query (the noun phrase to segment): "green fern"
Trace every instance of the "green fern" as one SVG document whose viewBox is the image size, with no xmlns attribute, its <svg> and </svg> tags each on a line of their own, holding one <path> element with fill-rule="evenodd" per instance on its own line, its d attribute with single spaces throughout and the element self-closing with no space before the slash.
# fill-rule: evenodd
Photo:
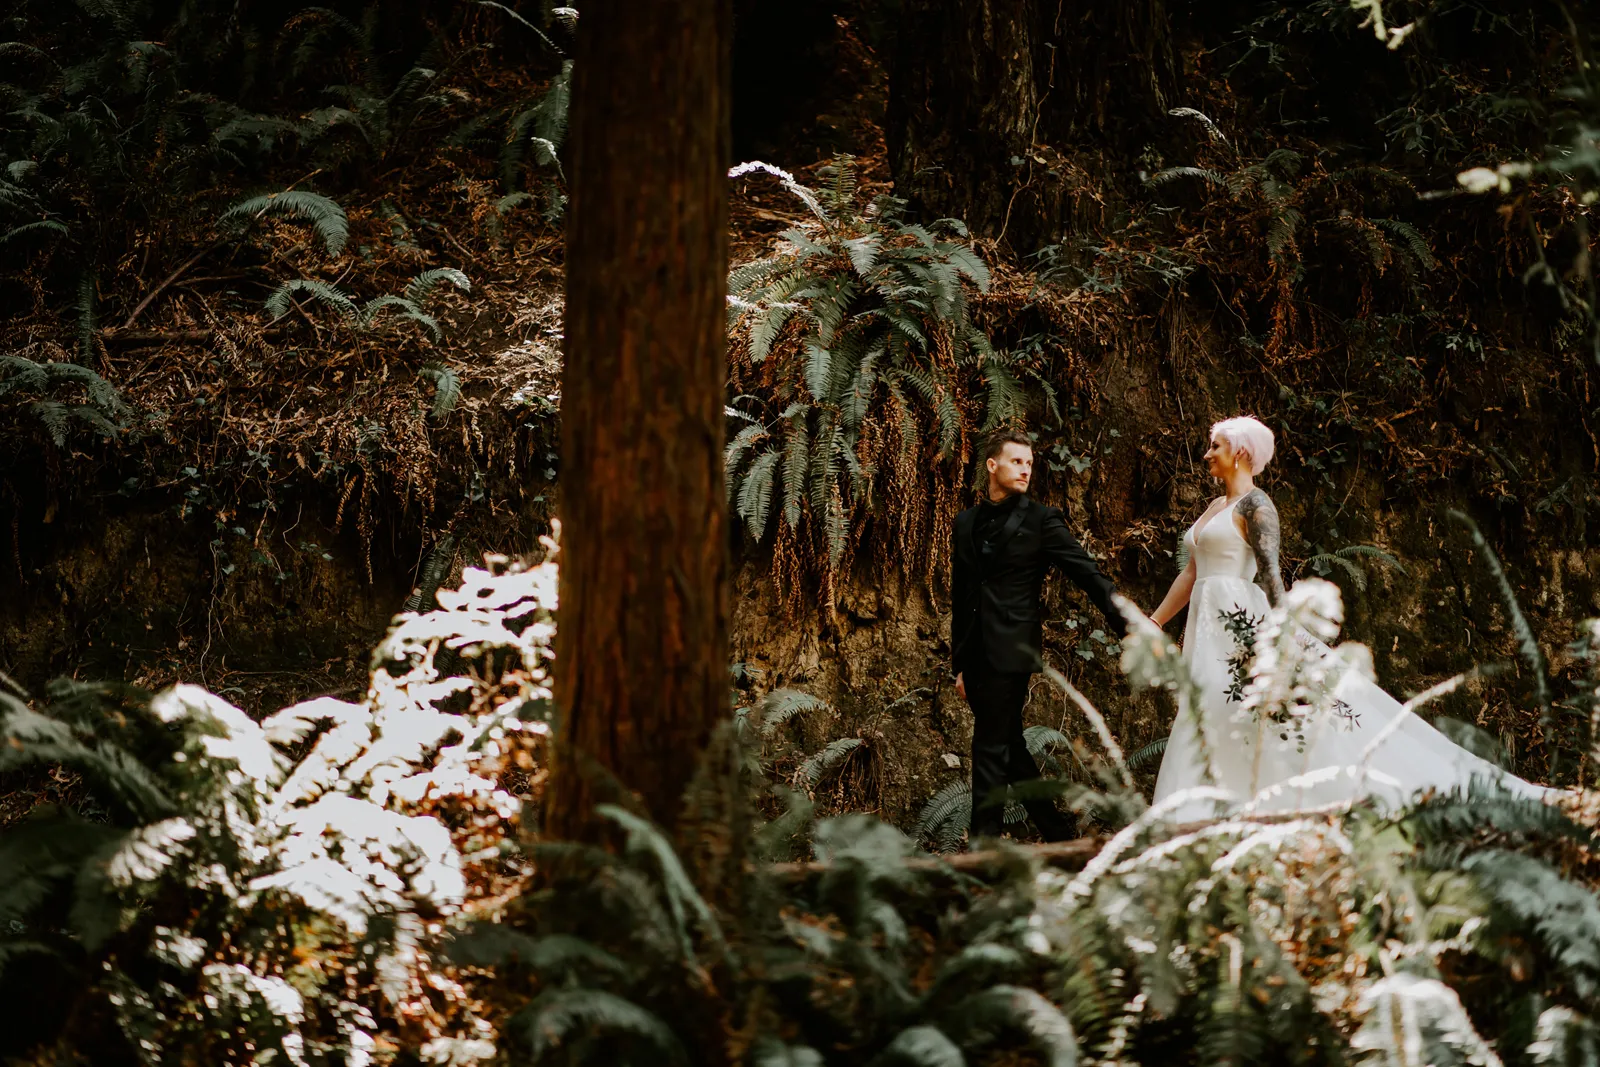
<svg viewBox="0 0 1600 1067">
<path fill-rule="evenodd" d="M 622 997 L 602 990 L 578 988 L 553 990 L 536 999 L 519 1019 L 524 1029 L 532 1057 L 536 1062 L 553 1050 L 571 1042 L 587 1043 L 597 1035 L 616 1036 L 633 1039 L 661 1059 L 675 1064 L 688 1062 L 682 1046 L 672 1029 L 657 1016 Z"/>
<path fill-rule="evenodd" d="M 281 320 L 289 314 L 297 293 L 332 308 L 345 323 L 357 327 L 362 321 L 361 313 L 349 295 L 326 283 L 310 279 L 296 279 L 281 283 L 268 297 L 264 304 L 264 308 L 274 321 Z"/>
<path fill-rule="evenodd" d="M 443 419 L 454 409 L 461 395 L 459 375 L 449 367 L 439 364 L 428 364 L 419 371 L 419 375 L 431 381 L 435 388 L 435 399 L 430 411 L 431 418 Z"/>
<path fill-rule="evenodd" d="M 863 432 L 886 403 L 895 405 L 903 451 L 913 449 L 922 424 L 935 428 L 942 458 L 953 455 L 964 429 L 950 372 L 931 358 L 934 336 L 953 339 L 963 370 L 984 368 L 991 409 L 1007 419 L 1018 417 L 1027 401 L 1018 379 L 970 320 L 966 294 L 989 285 L 989 271 L 970 244 L 947 236 L 965 229 L 943 224 L 931 229 L 904 221 L 902 204 L 882 197 L 865 210 L 859 202 L 853 161 L 843 156 L 826 170 L 827 187 L 813 194 L 785 173 L 758 163 L 735 168 L 735 176 L 759 169 L 773 174 L 813 210 L 818 222 L 784 231 L 782 250 L 766 259 L 734 267 L 729 274 L 731 328 L 745 334 L 749 363 L 784 360 L 779 376 L 803 384 L 803 394 L 773 398 L 772 409 L 785 409 L 760 432 L 744 426 L 729 451 L 729 496 L 755 539 L 766 536 L 771 469 L 761 458 L 743 468 L 738 461 L 752 441 L 772 435 L 783 458 L 783 515 L 789 528 L 810 530 L 821 566 L 828 571 L 842 563 L 853 517 L 873 511 L 880 466 L 860 451 Z"/>
<path fill-rule="evenodd" d="M 860 737 L 835 738 L 826 747 L 803 762 L 796 773 L 797 780 L 803 780 L 806 785 L 814 789 L 818 786 L 829 771 L 841 766 L 848 755 L 865 744 Z"/>
<path fill-rule="evenodd" d="M 233 205 L 224 212 L 218 222 L 252 221 L 267 214 L 280 214 L 309 221 L 324 243 L 329 256 L 336 258 L 341 255 L 348 239 L 348 220 L 342 207 L 332 199 L 310 192 L 292 189 L 249 198 Z"/>
<path fill-rule="evenodd" d="M 1367 574 L 1355 561 L 1360 558 L 1373 559 L 1404 574 L 1409 573 L 1396 557 L 1386 551 L 1370 545 L 1353 545 L 1343 547 L 1330 553 L 1321 553 L 1308 557 L 1302 566 L 1308 567 L 1320 575 L 1327 575 L 1334 566 L 1346 572 L 1357 589 L 1363 591 L 1367 589 Z"/>
<path fill-rule="evenodd" d="M 1454 520 L 1466 527 L 1496 584 L 1521 653 L 1533 679 L 1543 733 L 1550 750 L 1550 774 L 1555 775 L 1558 753 L 1553 737 L 1554 725 L 1551 710 L 1552 698 L 1549 685 L 1549 670 L 1543 651 L 1534 632 L 1524 616 L 1517 598 L 1495 552 L 1488 544 L 1477 524 L 1463 512 L 1452 510 L 1448 514 Z"/>
<path fill-rule="evenodd" d="M 1438 263 L 1427 240 L 1415 226 L 1403 221 L 1384 218 L 1372 219 L 1375 225 L 1387 231 L 1399 239 L 1400 245 L 1415 264 L 1423 270 L 1437 269 Z"/>
</svg>

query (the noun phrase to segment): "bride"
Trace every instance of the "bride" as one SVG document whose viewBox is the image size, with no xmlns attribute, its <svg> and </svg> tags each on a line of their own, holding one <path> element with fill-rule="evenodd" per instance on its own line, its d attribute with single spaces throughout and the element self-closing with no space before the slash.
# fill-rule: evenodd
<svg viewBox="0 0 1600 1067">
<path fill-rule="evenodd" d="M 1450 790 L 1475 778 L 1494 781 L 1517 793 L 1542 798 L 1552 791 L 1526 782 L 1467 752 L 1414 714 L 1395 724 L 1402 705 L 1357 669 L 1346 670 L 1333 689 L 1333 713 L 1306 725 L 1303 737 L 1289 740 L 1279 730 L 1255 723 L 1240 702 L 1241 687 L 1228 660 L 1236 655 L 1235 632 L 1244 618 L 1260 622 L 1286 595 L 1279 567 L 1280 523 L 1273 502 L 1252 480 L 1274 456 L 1273 432 L 1254 417 L 1237 417 L 1214 424 L 1204 461 L 1225 490 L 1184 535 L 1189 561 L 1150 618 L 1162 627 L 1187 605 L 1190 609 L 1181 652 L 1201 696 L 1199 734 L 1194 716 L 1184 715 L 1174 725 L 1158 776 L 1154 804 L 1205 783 L 1205 753 L 1209 752 L 1215 784 L 1246 801 L 1278 786 L 1257 804 L 1259 810 L 1301 810 L 1369 795 L 1388 808 L 1399 807 L 1425 789 Z M 1181 806 L 1173 815 L 1181 822 L 1210 816 L 1209 801 Z M 1359 768 L 1359 773 L 1306 774 L 1322 768 Z"/>
</svg>

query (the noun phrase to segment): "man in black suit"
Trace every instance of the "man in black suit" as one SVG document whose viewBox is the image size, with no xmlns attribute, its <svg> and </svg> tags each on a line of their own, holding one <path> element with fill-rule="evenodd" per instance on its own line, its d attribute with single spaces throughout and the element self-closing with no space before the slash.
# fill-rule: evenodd
<svg viewBox="0 0 1600 1067">
<path fill-rule="evenodd" d="M 1035 503 L 1027 495 L 1033 460 L 1030 438 L 1017 431 L 998 431 L 986 441 L 983 458 L 988 475 L 986 498 L 977 506 L 958 513 L 953 525 L 952 662 L 956 688 L 973 710 L 972 779 L 973 812 L 968 840 L 1000 835 L 1004 805 L 994 802 L 997 791 L 1006 784 L 1037 779 L 1040 773 L 1024 741 L 1022 714 L 1032 674 L 1041 667 L 1042 617 L 1041 591 L 1046 568 L 1053 565 L 1090 597 L 1117 636 L 1125 635 L 1126 623 L 1112 601 L 1113 585 L 1067 529 L 1060 509 Z M 1068 837 L 1072 826 L 1048 798 L 1025 802 L 1030 817 L 1046 841 Z"/>
</svg>

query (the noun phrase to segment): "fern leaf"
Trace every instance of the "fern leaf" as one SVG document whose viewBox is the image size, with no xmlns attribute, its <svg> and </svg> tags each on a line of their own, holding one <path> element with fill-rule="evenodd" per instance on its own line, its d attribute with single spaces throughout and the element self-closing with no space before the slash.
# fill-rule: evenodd
<svg viewBox="0 0 1600 1067">
<path fill-rule="evenodd" d="M 1227 139 L 1217 125 L 1208 116 L 1197 110 L 1186 106 L 1169 109 L 1168 114 L 1173 117 L 1193 119 L 1200 122 L 1214 141 L 1227 143 Z"/>
<path fill-rule="evenodd" d="M 417 322 L 429 330 L 435 342 L 442 340 L 442 329 L 436 319 L 425 313 L 411 300 L 390 293 L 365 302 L 358 311 L 357 328 L 364 330 L 372 328 L 381 313 L 392 310 L 402 318 Z"/>
<path fill-rule="evenodd" d="M 840 765 L 850 753 L 863 745 L 863 740 L 859 737 L 834 739 L 824 749 L 805 760 L 797 771 L 796 777 L 804 780 L 807 785 L 814 788 L 819 784 L 828 771 Z"/>
<path fill-rule="evenodd" d="M 724 470 L 728 496 L 731 503 L 737 481 L 736 477 L 744 455 L 759 440 L 769 436 L 765 426 L 759 423 L 752 422 L 730 440 L 724 451 Z"/>
<path fill-rule="evenodd" d="M 419 375 L 433 382 L 435 389 L 435 399 L 429 414 L 436 419 L 442 419 L 453 410 L 461 395 L 459 375 L 452 369 L 441 364 L 427 364 L 419 371 Z"/>
<path fill-rule="evenodd" d="M 985 417 L 981 429 L 986 432 L 1023 417 L 1026 412 L 1026 395 L 1020 383 L 1006 364 L 998 359 L 985 360 L 983 368 L 985 384 Z"/>
<path fill-rule="evenodd" d="M 269 295 L 264 305 L 266 311 L 276 321 L 286 316 L 291 308 L 293 294 L 302 293 L 315 300 L 334 308 L 345 322 L 353 327 L 361 324 L 362 314 L 349 295 L 323 282 L 310 279 L 296 279 L 283 283 Z"/>
<path fill-rule="evenodd" d="M 67 236 L 69 231 L 66 225 L 54 220 L 46 219 L 23 224 L 8 231 L 0 236 L 0 246 L 16 238 L 33 234 L 52 234 L 60 236 Z"/>
<path fill-rule="evenodd" d="M 1027 750 L 1037 759 L 1046 756 L 1058 746 L 1070 747 L 1071 741 L 1064 733 L 1053 727 L 1042 725 L 1035 725 L 1024 729 L 1024 739 Z"/>
<path fill-rule="evenodd" d="M 1140 748 L 1130 755 L 1126 762 L 1128 767 L 1132 770 L 1136 770 L 1155 760 L 1163 755 L 1171 737 L 1163 737 Z"/>
<path fill-rule="evenodd" d="M 768 694 L 759 705 L 759 731 L 763 737 L 770 736 L 779 726 L 795 716 L 811 712 L 829 712 L 832 706 L 819 698 L 799 690 L 784 688 L 775 690 Z"/>
<path fill-rule="evenodd" d="M 801 412 L 790 420 L 784 456 L 784 516 L 791 529 L 798 528 L 806 478 L 811 460 L 810 446 L 805 413 Z"/>
<path fill-rule="evenodd" d="M 1077 1067 L 1078 1045 L 1071 1025 L 1057 1008 L 1036 991 L 1024 987 L 997 985 L 962 1002 L 953 1012 L 970 1028 L 987 1029 L 992 1021 L 1008 1024 L 1026 1033 L 1049 1067 Z"/>
<path fill-rule="evenodd" d="M 525 1027 L 533 1058 L 536 1062 L 548 1052 L 565 1044 L 570 1038 L 604 1034 L 630 1037 L 642 1042 L 674 1064 L 685 1062 L 685 1053 L 675 1034 L 659 1017 L 636 1004 L 615 994 L 595 989 L 578 988 L 555 990 L 541 995 L 527 1009 Z"/>
<path fill-rule="evenodd" d="M 1296 208 L 1287 208 L 1274 213 L 1269 224 L 1267 236 L 1267 244 L 1269 255 L 1274 261 L 1282 261 L 1288 252 L 1295 248 L 1295 236 L 1304 218 Z"/>
<path fill-rule="evenodd" d="M 773 792 L 786 804 L 784 813 L 762 826 L 753 836 L 752 847 L 757 856 L 773 861 L 788 859 L 792 851 L 795 837 L 810 824 L 816 806 L 805 794 L 776 785 Z"/>
<path fill-rule="evenodd" d="M 756 458 L 740 482 L 737 499 L 737 512 L 745 521 L 753 539 L 759 542 L 764 535 L 770 514 L 775 466 L 783 453 L 776 449 L 770 449 Z"/>
<path fill-rule="evenodd" d="M 1547 663 L 1537 638 L 1522 611 L 1517 598 L 1496 554 L 1488 544 L 1477 524 L 1463 512 L 1451 510 L 1448 515 L 1467 528 L 1477 549 L 1481 552 L 1501 595 L 1502 601 L 1524 659 L 1534 680 L 1536 697 L 1541 710 L 1541 724 L 1551 751 L 1551 772 L 1554 773 L 1557 750 L 1553 742 L 1553 724 L 1550 713 L 1551 697 Z"/>
<path fill-rule="evenodd" d="M 972 247 L 965 245 L 949 244 L 944 246 L 944 254 L 953 267 L 961 274 L 968 278 L 980 291 L 987 292 L 991 282 L 991 275 L 987 266 Z"/>
<path fill-rule="evenodd" d="M 901 1031 L 872 1062 L 877 1067 L 892 1067 L 897 1064 L 906 1067 L 965 1067 L 966 1061 L 959 1047 L 939 1029 L 929 1025 L 916 1025 Z"/>
<path fill-rule="evenodd" d="M 436 268 L 422 272 L 409 281 L 404 291 L 404 298 L 420 308 L 426 304 L 428 298 L 436 287 L 442 283 L 449 283 L 464 292 L 471 292 L 470 279 L 461 271 L 454 268 Z"/>
<path fill-rule="evenodd" d="M 29 409 L 44 425 L 54 444 L 59 448 L 65 445 L 70 422 L 67 406 L 54 400 L 40 400 L 30 404 Z"/>
<path fill-rule="evenodd" d="M 884 351 L 879 348 L 870 352 L 858 365 L 854 379 L 850 383 L 842 399 L 841 410 L 844 426 L 852 433 L 858 431 L 865 420 L 871 404 L 877 377 L 876 363 Z"/>
<path fill-rule="evenodd" d="M 1192 178 L 1223 188 L 1228 187 L 1228 182 L 1221 173 L 1211 169 L 1191 166 L 1177 166 L 1164 169 L 1152 175 L 1146 180 L 1146 184 L 1153 187 L 1159 187 L 1181 179 Z"/>
<path fill-rule="evenodd" d="M 1371 220 L 1375 225 L 1395 235 L 1413 260 L 1424 270 L 1434 270 L 1438 263 L 1426 239 L 1416 227 L 1404 221 L 1382 218 Z"/>
<path fill-rule="evenodd" d="M 684 960 L 692 963 L 695 957 L 691 945 L 688 927 L 691 913 L 697 925 L 720 945 L 721 941 L 720 928 L 710 908 L 694 886 L 671 844 L 659 829 L 643 818 L 615 805 L 603 804 L 596 807 L 597 814 L 614 823 L 625 832 L 625 851 L 630 857 L 648 859 L 656 869 L 671 914 L 678 931 Z"/>
<path fill-rule="evenodd" d="M 969 826 L 971 811 L 971 791 L 969 781 L 958 780 L 940 789 L 923 807 L 914 825 L 914 834 L 919 840 L 930 839 L 937 841 L 941 852 L 954 851 Z"/>
<path fill-rule="evenodd" d="M 869 233 L 860 237 L 847 239 L 843 243 L 851 263 L 857 274 L 864 280 L 868 280 L 877 264 L 877 252 L 883 238 L 877 233 Z"/>
<path fill-rule="evenodd" d="M 751 1054 L 751 1067 L 825 1067 L 823 1058 L 816 1050 L 808 1046 L 796 1046 L 788 1045 L 774 1038 L 764 1037 L 754 1044 Z"/>
<path fill-rule="evenodd" d="M 808 340 L 805 345 L 806 355 L 804 370 L 805 381 L 812 398 L 819 403 L 825 403 L 831 399 L 829 384 L 831 379 L 834 354 L 832 350 L 814 341 Z"/>
<path fill-rule="evenodd" d="M 330 198 L 301 190 L 287 190 L 250 198 L 232 205 L 220 218 L 221 222 L 248 217 L 252 219 L 270 213 L 287 215 L 311 222 L 316 232 L 323 238 L 328 255 L 335 258 L 341 255 L 348 238 L 348 219 L 342 207 Z"/>
<path fill-rule="evenodd" d="M 753 315 L 750 333 L 750 359 L 757 364 L 763 361 L 770 355 L 772 345 L 781 334 L 784 326 L 796 309 L 786 303 L 762 308 Z"/>
<path fill-rule="evenodd" d="M 0 354 L 0 376 L 0 397 L 14 389 L 41 391 L 48 386 L 50 376 L 45 366 L 23 356 Z"/>
<path fill-rule="evenodd" d="M 1536 857 L 1491 848 L 1468 856 L 1461 866 L 1474 877 L 1479 887 L 1517 920 L 1528 925 L 1581 996 L 1590 997 L 1600 986 L 1600 901 L 1590 889 L 1563 878 L 1555 869 Z"/>
<path fill-rule="evenodd" d="M 965 995 L 975 989 L 979 990 L 1014 977 L 1024 969 L 1023 955 L 1017 950 L 1006 945 L 981 943 L 966 947 L 943 964 L 923 1000 L 925 1009 L 935 1010 L 952 997 Z"/>
<path fill-rule="evenodd" d="M 1337 553 L 1320 553 L 1307 558 L 1304 565 L 1316 569 L 1320 573 L 1326 573 L 1329 566 L 1337 566 L 1345 572 L 1359 590 L 1365 591 L 1367 587 L 1367 578 L 1364 570 L 1347 558 Z"/>
</svg>

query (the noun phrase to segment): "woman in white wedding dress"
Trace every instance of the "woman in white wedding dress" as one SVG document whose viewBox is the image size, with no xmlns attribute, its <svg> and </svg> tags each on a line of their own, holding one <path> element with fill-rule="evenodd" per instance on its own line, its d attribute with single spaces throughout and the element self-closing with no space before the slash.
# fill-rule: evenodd
<svg viewBox="0 0 1600 1067">
<path fill-rule="evenodd" d="M 1275 505 L 1252 480 L 1273 457 L 1273 432 L 1253 417 L 1227 419 L 1213 426 L 1205 462 L 1226 490 L 1185 534 L 1189 561 L 1150 618 L 1161 627 L 1187 605 L 1189 613 L 1181 652 L 1200 695 L 1200 737 L 1194 715 L 1181 715 L 1172 730 L 1159 773 L 1153 803 L 1205 784 L 1204 751 L 1209 748 L 1214 784 L 1260 810 L 1299 810 L 1370 796 L 1392 811 L 1426 789 L 1449 790 L 1479 778 L 1526 795 L 1544 797 L 1553 791 L 1518 779 L 1461 748 L 1396 701 L 1357 669 L 1346 670 L 1333 689 L 1330 713 L 1304 724 L 1304 738 L 1284 737 L 1276 723 L 1254 721 L 1239 701 L 1240 685 L 1229 662 L 1238 646 L 1224 616 L 1242 610 L 1257 623 L 1285 597 L 1279 566 L 1280 528 Z M 1212 815 L 1211 802 L 1184 804 L 1172 814 L 1179 822 Z"/>
</svg>

